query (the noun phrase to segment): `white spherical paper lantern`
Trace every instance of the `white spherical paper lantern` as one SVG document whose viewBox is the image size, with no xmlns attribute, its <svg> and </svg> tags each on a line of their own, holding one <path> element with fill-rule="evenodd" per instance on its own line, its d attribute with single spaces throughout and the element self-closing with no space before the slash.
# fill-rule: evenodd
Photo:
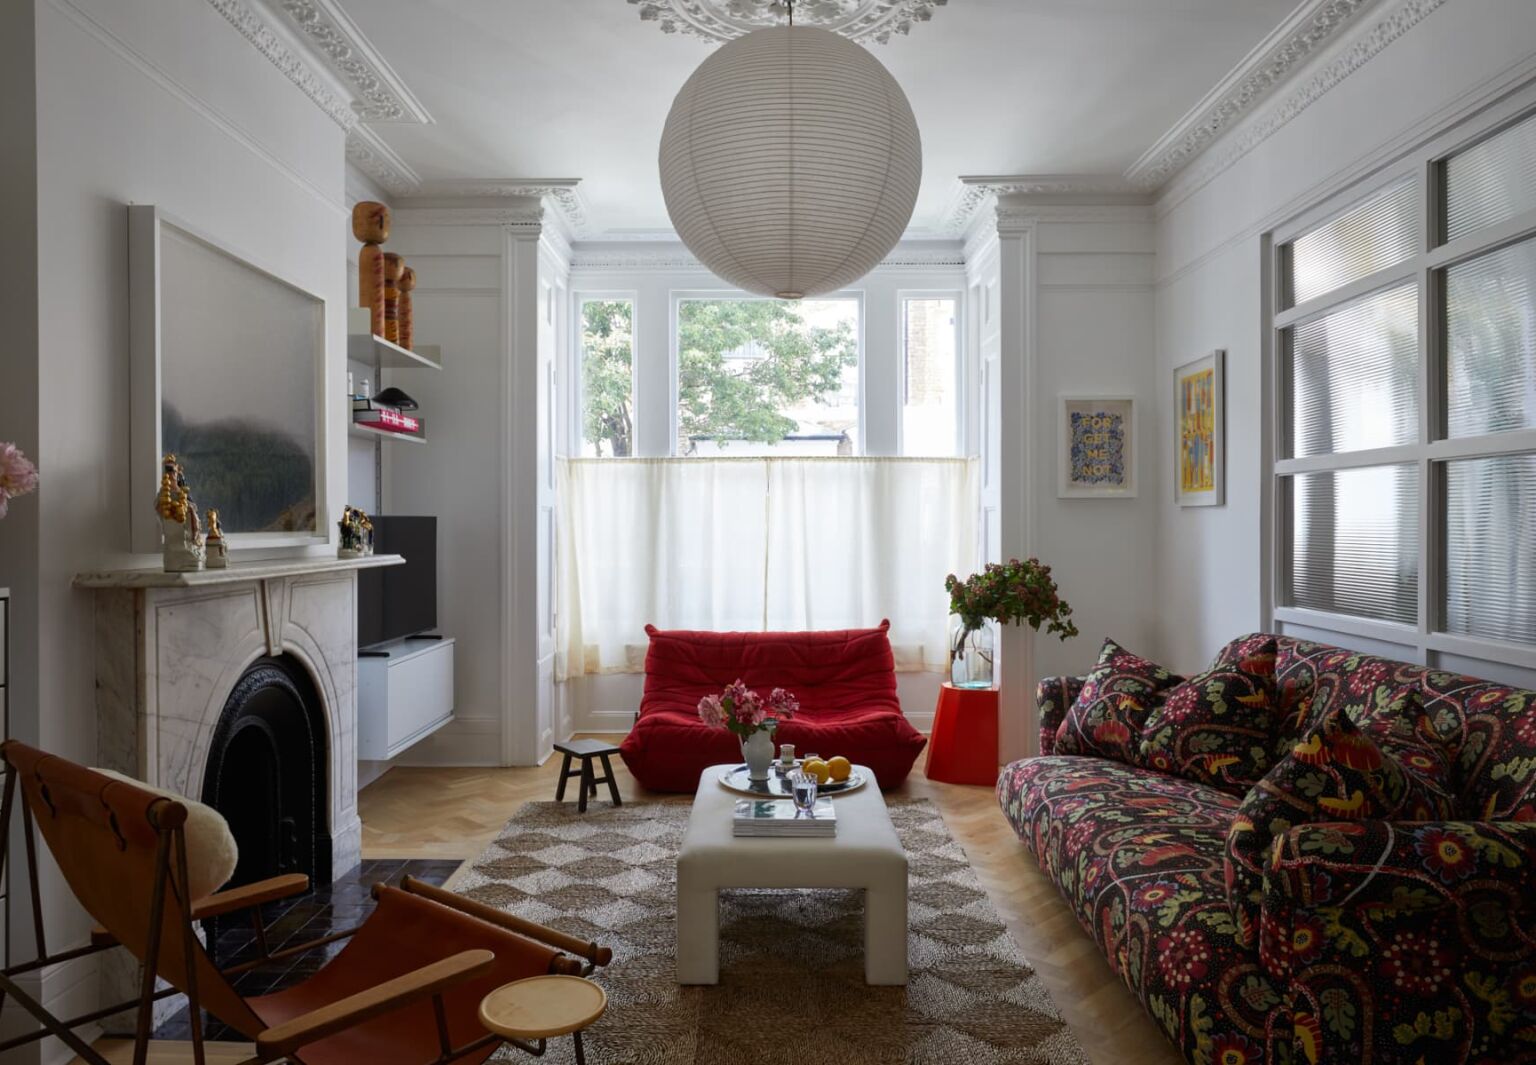
<svg viewBox="0 0 1536 1065">
<path fill-rule="evenodd" d="M 813 26 L 763 28 L 723 45 L 696 70 L 679 92 L 666 121 L 659 153 L 661 183 L 671 221 L 685 245 L 719 277 L 750 292 L 787 299 L 835 292 L 865 275 L 895 246 L 910 220 L 921 180 L 921 141 L 911 106 L 897 82 L 872 53 L 834 33 Z"/>
</svg>

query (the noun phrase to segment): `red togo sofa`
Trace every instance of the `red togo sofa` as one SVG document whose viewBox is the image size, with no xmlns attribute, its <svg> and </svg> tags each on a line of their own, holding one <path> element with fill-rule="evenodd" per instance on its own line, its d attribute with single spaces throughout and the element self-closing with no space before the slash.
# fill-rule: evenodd
<svg viewBox="0 0 1536 1065">
<path fill-rule="evenodd" d="M 799 699 L 800 712 L 779 726 L 777 742 L 795 744 L 798 752 L 845 756 L 872 769 L 882 789 L 897 786 L 905 779 L 927 740 L 904 718 L 899 702 L 887 621 L 877 628 L 814 632 L 724 633 L 647 629 L 650 640 L 645 666 L 645 683 L 638 719 L 620 747 L 622 758 L 639 783 L 654 791 L 693 792 L 706 766 L 742 761 L 736 734 L 704 725 L 696 714 L 698 701 L 738 679 L 766 697 L 773 687 L 784 687 Z"/>
</svg>

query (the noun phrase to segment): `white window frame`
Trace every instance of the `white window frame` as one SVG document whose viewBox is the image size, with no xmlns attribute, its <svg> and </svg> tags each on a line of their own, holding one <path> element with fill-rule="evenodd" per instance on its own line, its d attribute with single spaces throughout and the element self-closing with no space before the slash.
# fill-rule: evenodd
<svg viewBox="0 0 1536 1065">
<path fill-rule="evenodd" d="M 679 432 L 679 309 L 682 302 L 691 300 L 774 301 L 774 297 L 760 296 L 737 289 L 688 288 L 670 290 L 669 295 L 668 362 L 669 372 L 669 430 L 670 454 L 676 458 Z M 859 420 L 856 447 L 858 456 L 866 455 L 866 430 L 868 403 L 867 359 L 865 342 L 867 305 L 863 289 L 848 289 L 814 297 L 816 301 L 851 300 L 857 303 L 856 345 L 857 349 Z"/>
<path fill-rule="evenodd" d="M 570 324 L 568 335 L 572 338 L 568 359 L 571 369 L 566 414 L 565 446 L 570 457 L 582 457 L 585 445 L 584 430 L 584 320 L 583 307 L 586 302 L 624 301 L 631 305 L 631 365 L 630 388 L 631 409 L 638 425 L 637 366 L 641 305 L 638 291 L 633 289 L 576 289 L 571 292 L 569 316 Z"/>
<path fill-rule="evenodd" d="M 966 335 L 966 289 L 962 286 L 948 289 L 913 288 L 899 288 L 896 294 L 896 332 L 898 348 L 898 395 L 903 398 L 907 393 L 906 306 L 909 300 L 954 299 L 956 309 L 954 326 L 955 338 L 955 375 L 954 379 L 955 435 L 952 457 L 964 457 L 967 452 L 967 434 L 966 430 L 968 370 Z M 899 400 L 897 414 L 897 445 L 899 455 L 906 456 L 904 400 Z M 864 421 L 861 410 L 861 430 Z"/>
<path fill-rule="evenodd" d="M 1406 155 L 1273 230 L 1263 241 L 1265 399 L 1261 457 L 1264 497 L 1265 613 L 1270 630 L 1344 635 L 1391 646 L 1395 656 L 1436 667 L 1444 655 L 1536 671 L 1536 646 L 1442 632 L 1445 582 L 1442 535 L 1444 508 L 1444 461 L 1536 451 L 1536 427 L 1449 439 L 1444 432 L 1443 270 L 1451 266 L 1536 236 L 1536 209 L 1447 243 L 1441 243 L 1442 163 L 1449 156 L 1536 115 L 1536 86 L 1426 141 Z M 1286 457 L 1290 422 L 1286 389 L 1284 330 L 1410 280 L 1418 285 L 1420 433 L 1412 444 L 1298 458 Z M 1418 471 L 1418 621 L 1408 625 L 1296 607 L 1285 601 L 1291 540 L 1286 494 L 1294 474 L 1390 464 L 1413 463 Z M 1286 244 L 1406 178 L 1415 182 L 1419 207 L 1417 251 L 1411 258 L 1289 309 L 1282 303 Z"/>
</svg>

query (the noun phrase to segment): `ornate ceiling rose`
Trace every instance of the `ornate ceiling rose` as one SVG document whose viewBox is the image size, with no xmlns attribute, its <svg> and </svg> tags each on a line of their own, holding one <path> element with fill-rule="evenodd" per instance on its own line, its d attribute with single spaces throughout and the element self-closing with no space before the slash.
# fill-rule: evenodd
<svg viewBox="0 0 1536 1065">
<path fill-rule="evenodd" d="M 783 0 L 628 0 L 639 8 L 641 20 L 656 22 L 664 33 L 682 33 L 714 41 L 729 41 L 761 28 L 787 24 L 788 6 Z M 949 0 L 795 0 L 795 24 L 828 29 L 859 43 L 887 43 L 893 34 L 908 34 L 915 23 L 929 21 L 936 8 L 946 5 Z"/>
</svg>

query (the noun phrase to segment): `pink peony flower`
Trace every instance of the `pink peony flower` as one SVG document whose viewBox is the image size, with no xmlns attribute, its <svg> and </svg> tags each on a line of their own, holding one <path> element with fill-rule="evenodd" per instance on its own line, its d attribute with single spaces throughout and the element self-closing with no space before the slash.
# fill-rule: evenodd
<svg viewBox="0 0 1536 1065">
<path fill-rule="evenodd" d="M 793 716 L 799 709 L 799 704 L 794 695 L 782 688 L 774 688 L 771 693 L 768 700 L 768 707 L 773 716 L 781 719 Z"/>
<path fill-rule="evenodd" d="M 721 728 L 726 726 L 727 714 L 720 696 L 714 695 L 709 695 L 700 700 L 697 708 L 700 719 L 709 727 Z"/>
<path fill-rule="evenodd" d="M 7 514 L 9 500 L 34 491 L 38 483 L 38 475 L 35 465 L 12 443 L 0 444 L 0 519 Z"/>
</svg>

